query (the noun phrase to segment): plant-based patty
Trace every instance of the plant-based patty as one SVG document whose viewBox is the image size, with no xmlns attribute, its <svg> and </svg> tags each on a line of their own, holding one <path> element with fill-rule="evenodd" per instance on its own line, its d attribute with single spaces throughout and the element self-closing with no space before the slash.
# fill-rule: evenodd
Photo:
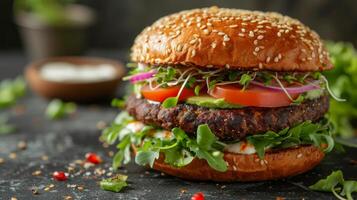
<svg viewBox="0 0 357 200">
<path fill-rule="evenodd" d="M 246 107 L 238 109 L 211 109 L 194 105 L 186 104 L 179 104 L 175 107 L 166 109 L 159 105 L 150 103 L 144 99 L 139 99 L 132 95 L 127 99 L 126 110 L 138 120 L 148 124 L 158 126 L 168 130 L 178 127 L 190 134 L 195 134 L 197 127 L 201 124 L 207 124 L 215 135 L 222 141 L 232 141 L 241 139 L 250 134 L 255 134 L 264 133 L 268 131 L 279 131 L 287 127 L 290 127 L 302 122 L 309 120 L 315 122 L 322 118 L 328 110 L 329 104 L 329 96 L 325 95 L 313 100 L 308 100 L 298 105 L 294 105 L 285 107 L 273 108 L 268 108 Z"/>
</svg>

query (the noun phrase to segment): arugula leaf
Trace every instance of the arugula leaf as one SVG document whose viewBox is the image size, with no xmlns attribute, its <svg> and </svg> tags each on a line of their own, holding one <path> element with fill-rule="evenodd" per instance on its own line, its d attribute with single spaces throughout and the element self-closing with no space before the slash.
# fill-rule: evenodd
<svg viewBox="0 0 357 200">
<path fill-rule="evenodd" d="M 264 134 L 254 135 L 247 137 L 247 141 L 252 144 L 255 148 L 259 157 L 259 158 L 263 159 L 265 153 L 265 149 L 270 148 L 285 148 L 293 146 L 297 146 L 303 144 L 313 144 L 318 147 L 322 148 L 323 144 L 327 146 L 322 149 L 326 152 L 330 152 L 334 147 L 334 141 L 332 137 L 332 129 L 328 122 L 321 122 L 321 124 L 314 124 L 310 121 L 306 121 L 296 126 L 291 128 L 287 128 L 277 133 L 272 131 L 269 131 Z"/>
<path fill-rule="evenodd" d="M 120 174 L 117 174 L 117 175 L 111 178 L 101 180 L 100 183 L 100 187 L 104 190 L 115 192 L 119 192 L 124 188 L 127 186 L 126 179 L 127 181 L 128 176 Z"/>
<path fill-rule="evenodd" d="M 348 180 L 350 181 L 344 181 L 343 188 L 343 190 L 341 194 L 347 197 L 348 200 L 353 200 L 352 194 L 353 192 L 357 192 L 357 181 L 352 181 Z"/>
<path fill-rule="evenodd" d="M 326 192 L 330 192 L 335 189 L 335 187 L 339 184 L 343 184 L 344 180 L 342 171 L 340 170 L 332 172 L 329 176 L 328 176 L 324 179 L 322 179 L 317 182 L 309 187 L 309 188 L 313 190 Z"/>
<path fill-rule="evenodd" d="M 76 104 L 71 102 L 67 103 L 64 102 L 58 99 L 55 99 L 51 101 L 47 107 L 46 111 L 46 115 L 48 118 L 53 120 L 62 118 L 69 114 L 71 114 L 75 112 L 77 108 L 76 109 Z"/>
<path fill-rule="evenodd" d="M 330 175 L 325 178 L 320 180 L 313 185 L 312 185 L 308 187 L 312 190 L 324 192 L 331 192 L 339 199 L 346 199 L 341 196 L 346 196 L 347 200 L 353 200 L 352 194 L 353 192 L 357 192 L 357 181 L 348 180 L 344 180 L 342 171 L 340 170 L 336 170 L 338 171 L 333 171 Z M 343 189 L 342 191 L 340 190 Z"/>
<path fill-rule="evenodd" d="M 138 151 L 135 157 L 135 162 L 140 165 L 145 165 L 149 164 L 152 169 L 155 160 L 159 158 L 159 151 Z"/>
<path fill-rule="evenodd" d="M 209 152 L 202 149 L 198 149 L 194 152 L 196 152 L 197 157 L 201 159 L 205 159 L 209 165 L 211 167 L 216 170 L 220 172 L 224 172 L 227 171 L 227 164 L 224 159 L 223 156 L 224 154 L 221 152 L 217 151 L 213 152 Z"/>
<path fill-rule="evenodd" d="M 200 147 L 201 148 L 205 150 L 209 150 L 215 141 L 217 141 L 217 139 L 213 133 L 211 131 L 207 124 L 202 124 L 204 125 L 199 125 L 197 129 L 197 143 Z"/>
</svg>

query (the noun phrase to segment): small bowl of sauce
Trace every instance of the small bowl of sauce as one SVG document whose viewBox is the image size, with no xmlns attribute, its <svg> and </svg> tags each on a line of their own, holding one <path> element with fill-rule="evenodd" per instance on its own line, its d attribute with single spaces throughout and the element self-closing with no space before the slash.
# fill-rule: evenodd
<svg viewBox="0 0 357 200">
<path fill-rule="evenodd" d="M 108 99 L 114 96 L 118 85 L 125 73 L 125 68 L 120 62 L 108 59 L 84 57 L 54 57 L 31 63 L 26 69 L 25 75 L 32 89 L 39 95 L 49 99 L 58 98 L 66 101 L 85 102 L 91 102 Z"/>
</svg>

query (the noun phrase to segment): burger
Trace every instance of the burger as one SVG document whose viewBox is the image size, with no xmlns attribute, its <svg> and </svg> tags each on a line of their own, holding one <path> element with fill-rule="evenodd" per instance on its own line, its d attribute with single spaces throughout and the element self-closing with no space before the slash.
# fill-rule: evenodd
<svg viewBox="0 0 357 200">
<path fill-rule="evenodd" d="M 328 53 L 318 35 L 299 21 L 277 13 L 252 11 L 212 7 L 184 11 L 163 17 L 142 31 L 135 40 L 131 53 L 130 74 L 123 79 L 131 81 L 132 91 L 126 98 L 124 109 L 109 127 L 104 130 L 102 139 L 109 144 L 116 144 L 118 151 L 114 156 L 113 167 L 117 168 L 131 161 L 134 153 L 136 163 L 180 178 L 193 180 L 230 181 L 259 181 L 283 178 L 303 173 L 311 169 L 320 163 L 325 154 L 334 148 L 331 125 L 325 116 L 329 107 L 329 96 L 337 97 L 330 92 L 327 80 L 320 72 L 333 68 Z"/>
</svg>

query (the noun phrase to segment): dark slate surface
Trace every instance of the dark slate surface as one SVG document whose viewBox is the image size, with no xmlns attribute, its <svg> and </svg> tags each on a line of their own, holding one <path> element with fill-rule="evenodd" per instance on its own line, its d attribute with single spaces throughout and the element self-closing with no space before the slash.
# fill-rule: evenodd
<svg viewBox="0 0 357 200">
<path fill-rule="evenodd" d="M 48 102 L 30 93 L 15 107 L 2 112 L 9 115 L 11 123 L 16 124 L 18 130 L 14 133 L 0 136 L 0 157 L 5 159 L 5 163 L 0 165 L 0 199 L 9 199 L 14 196 L 18 199 L 62 199 L 68 195 L 76 199 L 185 199 L 189 199 L 196 192 L 202 191 L 208 199 L 276 199 L 276 197 L 283 197 L 287 199 L 334 199 L 333 195 L 309 191 L 306 187 L 321 178 L 327 175 L 333 170 L 341 169 L 348 179 L 357 179 L 356 165 L 350 164 L 350 160 L 357 159 L 357 149 L 347 149 L 346 154 L 330 154 L 319 166 L 309 173 L 284 180 L 254 183 L 238 183 L 222 184 L 198 182 L 189 182 L 161 174 L 136 165 L 132 163 L 118 172 L 129 175 L 129 182 L 130 186 L 121 193 L 114 193 L 101 190 L 98 185 L 98 181 L 104 176 L 95 176 L 93 172 L 97 168 L 101 168 L 109 172 L 110 158 L 107 153 L 113 149 L 104 148 L 98 140 L 100 132 L 96 127 L 97 122 L 101 120 L 109 122 L 114 118 L 118 111 L 105 105 L 81 105 L 77 113 L 65 119 L 57 121 L 51 121 L 44 118 L 44 111 Z M 65 170 L 70 163 L 76 160 L 83 160 L 86 152 L 96 152 L 104 159 L 104 163 L 85 170 L 80 175 L 76 174 L 65 182 L 58 182 L 51 179 L 51 173 L 56 170 Z M 6 66 L 14 66 L 6 74 L 4 68 L 0 68 L 0 78 L 11 76 L 21 69 L 21 64 L 27 62 L 19 54 L 13 53 L 12 58 L 2 59 L 0 53 L 0 67 L 5 66 L 4 60 L 8 61 Z M 19 141 L 27 141 L 27 150 L 20 150 L 16 147 Z M 79 185 L 85 188 L 82 192 L 67 185 Z M 49 191 L 44 191 L 44 187 L 54 183 L 54 188 Z M 108 53 L 98 52 L 94 55 L 116 55 L 114 52 Z M 32 173 L 37 170 L 41 170 L 42 175 L 33 177 Z M 39 194 L 33 195 L 31 189 L 37 186 Z M 16 152 L 17 158 L 13 159 L 9 158 L 9 153 Z M 44 155 L 48 155 L 48 160 L 40 159 Z"/>
</svg>

